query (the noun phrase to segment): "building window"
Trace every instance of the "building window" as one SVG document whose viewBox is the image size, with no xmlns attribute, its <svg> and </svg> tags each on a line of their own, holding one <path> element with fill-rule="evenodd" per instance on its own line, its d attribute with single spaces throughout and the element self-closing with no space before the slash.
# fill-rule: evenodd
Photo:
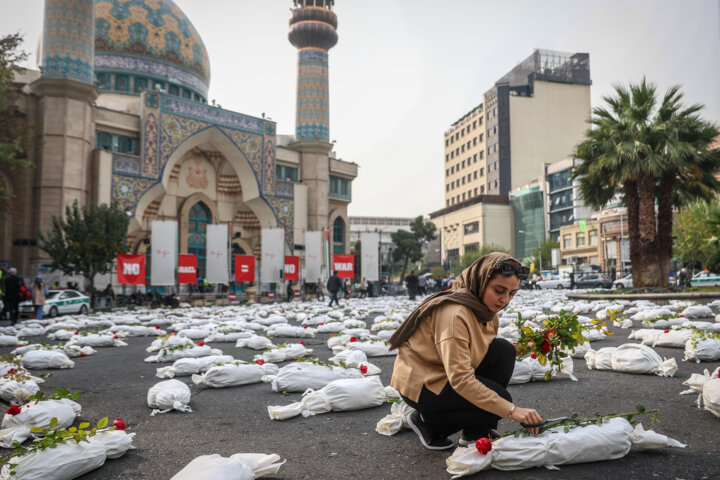
<svg viewBox="0 0 720 480">
<path fill-rule="evenodd" d="M 446 206 L 450 206 L 450 200 L 448 200 L 450 199 L 446 200 Z"/>
<path fill-rule="evenodd" d="M 480 169 L 480 176 L 483 177 L 484 175 L 484 167 Z"/>
<path fill-rule="evenodd" d="M 589 244 L 589 245 L 594 246 L 598 245 L 598 234 L 597 230 L 591 230 L 588 232 Z"/>
<path fill-rule="evenodd" d="M 298 182 L 298 170 L 297 168 L 281 165 L 276 165 L 276 178 L 280 180 L 284 180 L 294 182 Z"/>
<path fill-rule="evenodd" d="M 480 117 L 478 120 L 478 125 L 482 125 L 483 123 L 483 117 Z"/>
<path fill-rule="evenodd" d="M 571 235 L 564 235 L 563 238 L 563 247 L 564 249 L 568 249 L 572 248 L 572 240 Z"/>
<path fill-rule="evenodd" d="M 576 247 L 580 247 L 585 246 L 585 239 L 586 241 L 585 234 L 583 233 L 577 233 L 576 236 Z"/>
<path fill-rule="evenodd" d="M 115 90 L 118 91 L 125 92 L 129 91 L 129 77 L 126 75 L 116 75 L 115 78 Z"/>
<path fill-rule="evenodd" d="M 109 133 L 101 132 L 96 132 L 96 148 L 111 151 L 112 149 L 112 137 Z"/>
<path fill-rule="evenodd" d="M 446 169 L 446 176 L 449 176 L 450 172 L 450 170 L 448 169 Z"/>
<path fill-rule="evenodd" d="M 477 125 L 477 120 L 475 120 L 474 122 L 473 120 L 472 128 L 475 129 Z"/>
<path fill-rule="evenodd" d="M 467 177 L 468 182 L 470 182 L 472 179 L 472 174 L 468 174 Z M 477 172 L 474 173 L 477 175 Z"/>
<path fill-rule="evenodd" d="M 109 74 L 103 73 L 100 73 L 96 74 L 96 79 L 98 87 L 101 90 L 108 90 L 111 88 L 110 85 L 110 81 L 111 79 Z"/>
<path fill-rule="evenodd" d="M 455 169 L 455 166 L 451 166 L 450 173 L 454 173 Z"/>
<path fill-rule="evenodd" d="M 351 196 L 351 183 L 349 180 L 337 177 L 330 176 L 329 189 L 329 193 L 331 197 L 332 197 L 350 200 Z"/>
<path fill-rule="evenodd" d="M 451 157 L 447 154 L 445 155 L 446 159 L 445 161 L 448 162 L 450 158 Z"/>
<path fill-rule="evenodd" d="M 135 77 L 134 80 L 134 90 L 137 94 L 143 90 L 148 88 L 148 80 L 145 78 L 139 77 Z"/>
<path fill-rule="evenodd" d="M 138 155 L 139 151 L 139 140 L 135 138 L 112 134 L 107 132 L 96 131 L 96 148 L 102 149 L 110 151 L 135 155 Z"/>
<path fill-rule="evenodd" d="M 455 153 L 454 152 L 453 150 L 450 155 L 450 158 L 454 158 Z"/>
<path fill-rule="evenodd" d="M 445 146 L 448 147 L 449 143 L 449 142 L 446 138 L 445 142 Z"/>
<path fill-rule="evenodd" d="M 465 161 L 464 159 L 461 163 L 463 170 L 465 167 Z"/>
<path fill-rule="evenodd" d="M 464 185 L 466 181 L 465 177 L 463 175 L 462 180 L 462 184 Z"/>
<path fill-rule="evenodd" d="M 479 232 L 479 223 L 480 222 L 477 221 L 464 224 L 464 234 L 466 235 L 473 234 Z"/>
<path fill-rule="evenodd" d="M 476 179 L 477 179 L 478 175 L 478 171 L 475 171 L 473 174 L 473 178 Z"/>
<path fill-rule="evenodd" d="M 478 153 L 480 153 L 480 159 L 482 160 L 484 157 L 484 150 L 482 150 Z"/>
<path fill-rule="evenodd" d="M 197 202 L 190 210 L 188 220 L 188 253 L 197 255 L 197 273 L 198 279 L 205 278 L 206 258 L 206 236 L 207 226 L 211 221 L 211 213 L 207 206 L 202 202 Z"/>
<path fill-rule="evenodd" d="M 478 251 L 479 249 L 479 242 L 475 242 L 473 243 L 464 245 L 464 249 L 466 253 L 469 252 Z"/>
<path fill-rule="evenodd" d="M 476 186 L 474 189 L 474 195 L 477 196 L 478 194 L 478 189 Z"/>
<path fill-rule="evenodd" d="M 464 191 L 462 194 L 462 200 L 464 201 L 466 199 L 466 195 Z"/>
<path fill-rule="evenodd" d="M 477 163 L 477 157 L 478 157 L 477 153 L 473 155 L 473 163 Z"/>
<path fill-rule="evenodd" d="M 344 253 L 345 231 L 345 224 L 342 218 L 337 217 L 333 224 L 333 253 L 336 253 L 340 254 Z"/>
<path fill-rule="evenodd" d="M 479 138 L 479 141 L 482 142 L 483 140 L 483 134 L 481 133 L 478 138 Z"/>
<path fill-rule="evenodd" d="M 170 84 L 169 87 L 168 93 L 175 96 L 180 96 L 180 90 L 179 86 L 172 84 Z"/>
<path fill-rule="evenodd" d="M 485 189 L 484 185 L 481 185 L 480 190 L 481 195 L 484 194 Z"/>
<path fill-rule="evenodd" d="M 450 185 L 448 184 L 446 184 L 446 192 L 448 192 L 450 188 Z"/>
</svg>

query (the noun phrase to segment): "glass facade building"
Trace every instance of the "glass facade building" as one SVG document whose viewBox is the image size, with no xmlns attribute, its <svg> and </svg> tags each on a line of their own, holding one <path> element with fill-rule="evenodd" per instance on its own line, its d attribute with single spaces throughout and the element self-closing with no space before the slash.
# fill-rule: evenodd
<svg viewBox="0 0 720 480">
<path fill-rule="evenodd" d="M 515 246 L 514 256 L 521 261 L 525 258 L 531 256 L 533 252 L 540 244 L 545 237 L 545 228 L 543 204 L 543 193 L 539 186 L 533 186 L 510 195 L 510 204 L 513 210 L 514 224 Z"/>
</svg>

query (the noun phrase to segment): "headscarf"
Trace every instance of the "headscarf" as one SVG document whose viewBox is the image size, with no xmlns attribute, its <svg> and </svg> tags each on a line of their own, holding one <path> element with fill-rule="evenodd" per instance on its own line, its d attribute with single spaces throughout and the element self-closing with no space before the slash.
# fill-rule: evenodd
<svg viewBox="0 0 720 480">
<path fill-rule="evenodd" d="M 388 340 L 391 350 L 398 348 L 403 342 L 407 341 L 419 326 L 422 320 L 430 315 L 434 309 L 445 303 L 454 303 L 463 305 L 470 308 L 478 321 L 484 324 L 493 320 L 496 314 L 487 308 L 482 301 L 483 294 L 497 265 L 501 262 L 509 262 L 520 266 L 519 262 L 509 255 L 501 252 L 493 252 L 478 259 L 470 266 L 461 272 L 456 278 L 451 289 L 433 294 L 422 302 L 405 320 Z"/>
</svg>

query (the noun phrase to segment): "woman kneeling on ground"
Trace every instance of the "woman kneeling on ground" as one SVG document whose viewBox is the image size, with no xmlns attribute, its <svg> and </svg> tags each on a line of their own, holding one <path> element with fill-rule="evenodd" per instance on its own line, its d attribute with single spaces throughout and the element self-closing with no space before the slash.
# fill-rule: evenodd
<svg viewBox="0 0 720 480">
<path fill-rule="evenodd" d="M 430 296 L 415 309 L 389 340 L 391 349 L 399 349 L 394 368 L 391 385 L 400 392 L 405 402 L 416 410 L 409 418 L 410 427 L 419 437 L 423 446 L 434 451 L 452 448 L 455 444 L 446 437 L 462 429 L 459 446 L 466 446 L 483 437 L 497 438 L 496 428 L 500 418 L 508 418 L 526 425 L 542 423 L 542 417 L 533 409 L 523 408 L 514 405 L 507 387 L 513 373 L 516 355 L 515 345 L 497 336 L 499 324 L 497 312 L 506 307 L 517 291 L 522 280 L 527 278 L 529 270 L 508 254 L 494 252 L 480 258 L 457 277 L 451 289 Z M 527 428 L 530 433 L 536 434 L 539 428 Z"/>
</svg>

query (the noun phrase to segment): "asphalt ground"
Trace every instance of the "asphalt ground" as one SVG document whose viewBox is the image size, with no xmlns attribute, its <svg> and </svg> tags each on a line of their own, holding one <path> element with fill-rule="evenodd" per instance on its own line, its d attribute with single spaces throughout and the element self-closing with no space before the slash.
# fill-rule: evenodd
<svg viewBox="0 0 720 480">
<path fill-rule="evenodd" d="M 104 466 L 79 478 L 84 480 L 169 479 L 196 456 L 215 453 L 227 456 L 237 453 L 278 453 L 286 462 L 274 479 L 447 479 L 445 460 L 453 451 L 435 452 L 424 449 L 413 431 L 403 431 L 390 438 L 375 432 L 375 423 L 390 412 L 390 404 L 371 409 L 351 412 L 332 412 L 305 418 L 300 416 L 286 421 L 273 421 L 268 416 L 267 405 L 281 405 L 300 400 L 301 394 L 282 395 L 273 391 L 268 383 L 221 389 L 205 389 L 191 384 L 190 377 L 178 377 L 190 385 L 192 413 L 173 412 L 152 417 L 146 401 L 148 388 L 162 380 L 155 376 L 155 369 L 168 364 L 143 363 L 152 337 L 127 338 L 128 347 L 99 348 L 96 355 L 72 359 L 77 363 L 73 369 L 52 371 L 40 388 L 47 393 L 62 388 L 80 391 L 83 411 L 79 421 L 95 422 L 104 417 L 125 419 L 129 432 L 135 432 L 134 449 L 119 459 L 108 460 Z M 673 378 L 588 370 L 583 360 L 574 360 L 577 382 L 562 380 L 514 385 L 509 388 L 516 404 L 537 409 L 545 419 L 576 414 L 583 418 L 603 414 L 633 412 L 637 404 L 659 409 L 662 421 L 653 429 L 687 444 L 685 449 L 665 449 L 654 452 L 632 452 L 620 460 L 563 466 L 557 471 L 538 468 L 513 472 L 488 470 L 467 478 L 508 479 L 720 479 L 720 419 L 696 406 L 696 395 L 678 395 L 685 388 L 682 384 L 691 374 L 715 369 L 720 362 L 696 364 L 682 361 L 683 349 L 656 348 L 661 357 L 676 357 L 679 369 Z M 313 355 L 325 360 L 332 354 L 325 344 L 330 334 L 319 334 L 315 339 L 305 339 L 306 347 L 315 349 Z M 231 343 L 217 343 L 211 345 L 242 360 L 251 361 L 257 351 L 236 347 Z M 628 330 L 610 327 L 617 334 L 593 344 L 594 349 L 627 343 Z M 368 359 L 382 369 L 381 380 L 388 385 L 395 357 L 375 357 Z M 515 430 L 520 425 L 503 419 L 499 431 Z M 295 342 L 299 339 L 274 338 L 275 343 Z M 0 355 L 8 354 L 13 348 L 2 347 Z M 0 455 L 7 457 L 10 451 L 5 449 Z M 650 429 L 649 418 L 642 422 Z"/>
</svg>

